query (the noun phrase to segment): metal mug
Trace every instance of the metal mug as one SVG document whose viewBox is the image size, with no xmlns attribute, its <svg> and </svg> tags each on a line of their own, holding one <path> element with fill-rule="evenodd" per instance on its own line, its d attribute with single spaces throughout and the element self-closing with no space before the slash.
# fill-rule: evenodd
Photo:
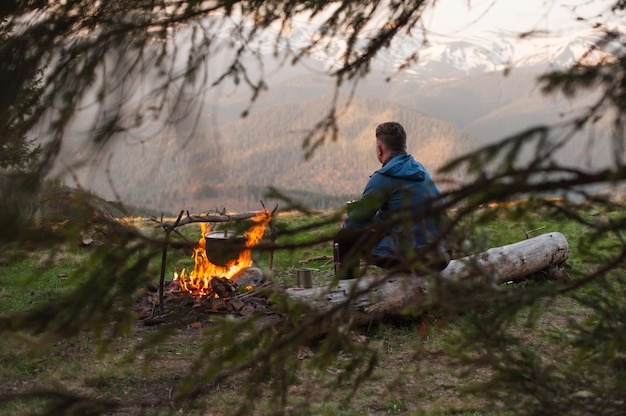
<svg viewBox="0 0 626 416">
<path fill-rule="evenodd" d="M 296 286 L 304 288 L 313 288 L 313 271 L 316 269 L 308 268 L 302 268 L 296 270 Z"/>
</svg>

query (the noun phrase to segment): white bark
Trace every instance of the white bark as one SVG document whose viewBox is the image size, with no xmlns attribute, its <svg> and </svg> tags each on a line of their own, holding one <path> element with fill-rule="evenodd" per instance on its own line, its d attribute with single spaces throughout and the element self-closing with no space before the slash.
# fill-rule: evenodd
<svg viewBox="0 0 626 416">
<path fill-rule="evenodd" d="M 479 270 L 492 276 L 496 283 L 501 283 L 522 278 L 551 266 L 562 264 L 568 258 L 569 250 L 566 238 L 559 231 L 542 235 L 515 243 L 500 247 L 492 248 L 480 254 L 452 261 L 445 270 L 440 273 L 442 277 L 452 279 L 466 278 Z"/>
</svg>

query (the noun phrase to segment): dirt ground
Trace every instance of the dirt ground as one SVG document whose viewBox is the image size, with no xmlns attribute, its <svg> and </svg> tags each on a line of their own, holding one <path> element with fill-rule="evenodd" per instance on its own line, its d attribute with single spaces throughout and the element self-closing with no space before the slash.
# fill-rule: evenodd
<svg viewBox="0 0 626 416">
<path fill-rule="evenodd" d="M 320 342 L 312 342 L 300 346 L 292 358 L 299 362 L 285 407 L 287 414 L 343 414 L 347 415 L 380 414 L 448 414 L 480 411 L 483 405 L 479 399 L 461 395 L 461 385 L 482 379 L 488 374 L 484 371 L 466 372 L 443 353 L 440 330 L 445 328 L 431 316 L 419 319 L 388 318 L 366 327 L 354 328 L 350 335 L 352 341 L 376 352 L 378 364 L 369 378 L 353 393 L 353 381 L 345 384 L 339 381 L 351 356 L 338 354 L 336 360 L 323 369 L 307 367 L 319 352 Z M 166 345 L 184 345 L 179 352 L 172 348 L 160 354 L 157 366 L 153 368 L 142 391 L 128 390 L 129 395 L 137 395 L 137 401 L 141 402 L 151 395 L 153 400 L 162 401 L 166 393 L 173 410 L 177 405 L 173 391 L 190 364 L 186 354 L 193 355 L 205 340 L 203 333 L 214 325 L 216 320 L 228 315 L 243 318 L 252 313 L 265 315 L 264 322 L 269 323 L 277 314 L 269 304 L 263 304 L 262 297 L 248 296 L 238 308 L 219 302 L 193 300 L 170 286 L 166 313 L 156 319 L 145 316 L 135 324 L 137 334 L 155 330 L 161 325 L 172 325 L 177 329 Z M 201 401 L 207 403 L 211 411 L 202 414 L 228 415 L 233 413 L 245 395 L 247 372 L 243 371 L 209 387 L 206 396 Z M 271 395 L 272 387 L 262 385 L 255 406 L 254 414 L 273 414 L 278 408 Z M 139 314 L 148 312 L 157 292 L 147 291 L 138 304 Z M 118 414 L 131 414 L 139 409 L 125 409 Z M 255 306 L 253 312 L 246 308 L 250 299 Z"/>
</svg>

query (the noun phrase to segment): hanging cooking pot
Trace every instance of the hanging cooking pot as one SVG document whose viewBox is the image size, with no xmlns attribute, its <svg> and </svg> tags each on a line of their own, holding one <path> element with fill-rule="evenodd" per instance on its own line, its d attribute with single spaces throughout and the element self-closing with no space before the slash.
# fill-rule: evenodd
<svg viewBox="0 0 626 416">
<path fill-rule="evenodd" d="M 245 235 L 238 234 L 234 231 L 230 230 L 220 230 L 218 231 L 211 231 L 205 234 L 206 250 L 207 259 L 213 264 L 220 266 L 225 266 L 230 262 L 236 260 L 241 252 L 245 249 L 246 241 Z"/>
</svg>

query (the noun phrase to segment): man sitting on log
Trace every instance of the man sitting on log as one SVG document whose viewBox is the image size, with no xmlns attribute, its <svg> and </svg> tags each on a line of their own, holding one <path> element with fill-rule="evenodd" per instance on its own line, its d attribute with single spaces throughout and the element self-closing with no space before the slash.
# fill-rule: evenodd
<svg viewBox="0 0 626 416">
<path fill-rule="evenodd" d="M 444 214 L 436 207 L 440 205 L 440 193 L 427 170 L 406 151 L 406 134 L 402 125 L 396 122 L 386 122 L 377 126 L 375 133 L 376 137 L 376 154 L 383 166 L 371 175 L 365 187 L 361 200 L 348 206 L 348 214 L 335 238 L 334 253 L 337 277 L 341 279 L 357 278 L 359 272 L 360 258 L 365 258 L 368 264 L 395 271 L 417 273 L 432 270 L 443 270 L 450 260 L 442 241 L 440 233 Z"/>
</svg>

